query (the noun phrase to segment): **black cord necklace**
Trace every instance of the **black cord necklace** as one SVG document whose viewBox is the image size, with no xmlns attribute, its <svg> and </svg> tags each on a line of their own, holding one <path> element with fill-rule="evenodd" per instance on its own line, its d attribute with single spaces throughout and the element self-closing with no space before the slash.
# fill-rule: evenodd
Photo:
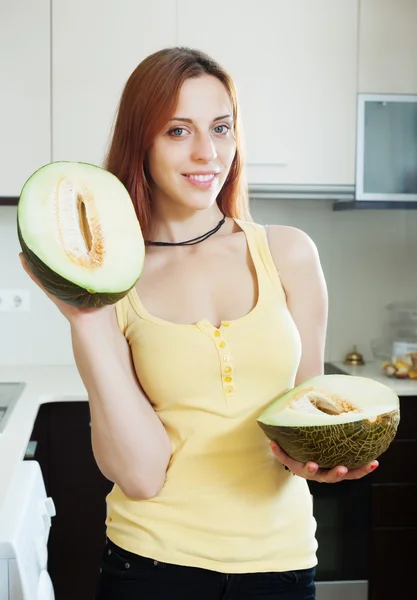
<svg viewBox="0 0 417 600">
<path fill-rule="evenodd" d="M 223 218 L 219 222 L 214 228 L 206 233 L 199 236 L 195 238 L 181 242 L 167 242 L 149 241 L 144 242 L 149 245 L 162 246 L 175 246 L 194 245 L 199 243 L 205 240 L 211 236 L 219 230 L 225 222 L 226 217 L 223 213 Z"/>
</svg>

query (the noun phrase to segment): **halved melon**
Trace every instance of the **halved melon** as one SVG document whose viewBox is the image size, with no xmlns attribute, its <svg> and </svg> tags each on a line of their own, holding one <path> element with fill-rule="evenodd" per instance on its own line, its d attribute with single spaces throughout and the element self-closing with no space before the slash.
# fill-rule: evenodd
<svg viewBox="0 0 417 600">
<path fill-rule="evenodd" d="M 336 466 L 343 465 L 350 469 L 364 465 L 380 456 L 389 446 L 396 434 L 400 418 L 399 398 L 390 387 L 369 378 L 339 374 L 314 377 L 293 388 L 276 399 L 258 418 L 258 423 L 269 439 L 274 441 L 292 458 L 303 463 L 313 461 L 323 468 L 332 468 Z"/>
<path fill-rule="evenodd" d="M 33 173 L 23 187 L 18 204 L 17 213 L 18 235 L 23 254 L 31 270 L 49 293 L 71 305 L 84 308 L 99 307 L 116 302 L 125 296 L 138 280 L 143 268 L 145 246 L 140 226 L 129 193 L 119 179 L 106 170 L 92 164 L 65 161 L 49 163 Z"/>
</svg>

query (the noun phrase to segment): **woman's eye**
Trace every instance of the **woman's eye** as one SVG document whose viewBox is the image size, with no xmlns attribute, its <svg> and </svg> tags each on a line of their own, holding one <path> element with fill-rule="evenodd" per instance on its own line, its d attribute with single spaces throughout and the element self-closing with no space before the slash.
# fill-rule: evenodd
<svg viewBox="0 0 417 600">
<path fill-rule="evenodd" d="M 175 137 L 181 137 L 183 132 L 186 130 L 183 128 L 178 127 L 178 128 L 171 129 L 169 132 L 169 134 Z"/>
<path fill-rule="evenodd" d="M 215 133 L 219 134 L 223 134 L 227 133 L 230 129 L 230 128 L 228 125 L 224 124 L 221 125 L 219 125 L 214 128 Z"/>
</svg>

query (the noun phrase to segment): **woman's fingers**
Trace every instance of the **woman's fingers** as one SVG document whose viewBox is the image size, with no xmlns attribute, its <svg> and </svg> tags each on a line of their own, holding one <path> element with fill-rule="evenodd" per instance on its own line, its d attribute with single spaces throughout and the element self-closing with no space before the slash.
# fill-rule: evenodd
<svg viewBox="0 0 417 600">
<path fill-rule="evenodd" d="M 295 474 L 309 480 L 316 481 L 322 483 L 336 483 L 345 479 L 350 480 L 359 479 L 372 472 L 377 468 L 379 463 L 375 460 L 362 467 L 350 470 L 348 470 L 346 466 L 342 465 L 337 466 L 331 469 L 320 469 L 317 463 L 310 461 L 304 464 L 289 457 L 275 442 L 271 442 L 271 448 L 275 456 L 284 466 Z"/>
</svg>

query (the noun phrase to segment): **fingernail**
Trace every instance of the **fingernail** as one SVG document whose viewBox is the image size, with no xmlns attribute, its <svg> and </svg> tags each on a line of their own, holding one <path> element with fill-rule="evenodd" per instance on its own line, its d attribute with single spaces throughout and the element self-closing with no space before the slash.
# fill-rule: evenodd
<svg viewBox="0 0 417 600">
<path fill-rule="evenodd" d="M 337 471 L 338 476 L 342 476 L 346 474 L 345 473 L 344 471 L 339 471 L 341 470 Z"/>
<path fill-rule="evenodd" d="M 370 467 L 371 471 L 372 470 L 376 469 L 379 465 L 379 463 L 375 463 L 377 464 L 372 464 Z"/>
<path fill-rule="evenodd" d="M 315 472 L 317 469 L 315 467 L 309 466 L 308 469 L 311 473 Z"/>
</svg>

